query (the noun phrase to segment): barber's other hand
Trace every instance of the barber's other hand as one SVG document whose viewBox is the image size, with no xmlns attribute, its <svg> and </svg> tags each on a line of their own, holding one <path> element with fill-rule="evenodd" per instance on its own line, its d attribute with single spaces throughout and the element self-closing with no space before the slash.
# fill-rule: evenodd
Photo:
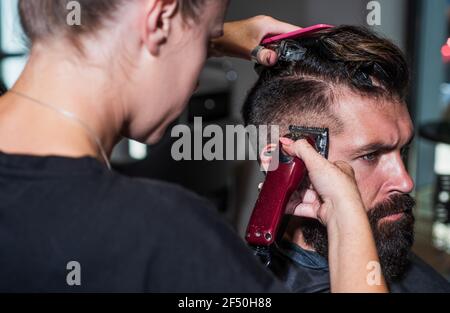
<svg viewBox="0 0 450 313">
<path fill-rule="evenodd" d="M 317 219 L 326 225 L 332 220 L 349 218 L 353 218 L 354 213 L 360 214 L 365 212 L 363 203 L 357 186 L 352 167 L 345 162 L 339 161 L 332 163 L 323 157 L 305 140 L 299 140 L 295 142 L 287 138 L 280 138 L 284 151 L 291 155 L 302 159 L 308 170 L 308 174 L 312 185 L 312 189 L 307 189 L 301 196 L 298 204 L 295 209 L 295 215 Z"/>
<path fill-rule="evenodd" d="M 264 38 L 270 35 L 276 35 L 298 30 L 300 27 L 285 23 L 268 16 L 258 16 L 247 19 L 238 21 L 230 22 L 224 24 L 224 35 L 221 37 L 212 41 L 210 45 L 209 56 L 225 56 L 236 57 L 250 60 L 252 50 L 259 45 Z M 262 49 L 258 54 L 257 58 L 260 65 L 269 66 L 275 65 L 278 59 L 276 52 L 268 49 Z"/>
</svg>

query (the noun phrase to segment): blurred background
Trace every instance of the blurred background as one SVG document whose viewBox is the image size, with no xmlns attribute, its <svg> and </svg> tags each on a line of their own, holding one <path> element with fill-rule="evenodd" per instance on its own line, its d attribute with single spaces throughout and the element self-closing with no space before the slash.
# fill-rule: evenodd
<svg viewBox="0 0 450 313">
<path fill-rule="evenodd" d="M 450 0 L 380 0 L 376 1 L 356 0 L 231 0 L 227 16 L 227 21 L 265 14 L 303 27 L 321 23 L 362 25 L 372 27 L 382 35 L 393 40 L 406 54 L 412 70 L 412 85 L 408 103 L 416 129 L 416 138 L 409 152 L 407 166 L 416 183 L 414 195 L 419 202 L 415 212 L 417 217 L 415 251 L 450 280 L 450 56 Z M 123 140 L 115 150 L 113 156 L 114 168 L 127 175 L 153 178 L 178 183 L 210 199 L 242 236 L 258 193 L 257 186 L 264 178 L 256 161 L 174 161 L 171 156 L 171 147 L 176 138 L 171 138 L 170 129 L 163 140 L 155 146 L 146 146 L 133 141 Z M 191 100 L 185 112 L 175 124 L 183 124 L 198 132 L 193 126 L 194 117 L 203 117 L 203 128 L 209 124 L 224 126 L 241 123 L 240 110 L 247 92 L 257 78 L 252 63 L 235 59 L 210 59 L 203 71 L 199 90 Z M 27 58 L 27 47 L 18 23 L 17 10 L 17 0 L 0 0 L 0 88 L 4 90 L 11 87 L 22 70 Z M 374 18 L 373 14 L 378 8 L 380 14 Z"/>
</svg>

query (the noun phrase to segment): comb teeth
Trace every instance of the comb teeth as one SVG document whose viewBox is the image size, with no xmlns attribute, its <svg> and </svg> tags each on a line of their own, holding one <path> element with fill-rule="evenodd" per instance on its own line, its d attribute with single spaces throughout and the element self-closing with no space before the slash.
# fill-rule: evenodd
<svg viewBox="0 0 450 313">
<path fill-rule="evenodd" d="M 311 127 L 299 126 L 293 125 L 289 125 L 289 131 L 290 133 L 288 137 L 295 141 L 305 137 L 306 136 L 312 137 L 315 143 L 315 148 L 323 157 L 328 158 L 329 136 L 329 128 Z"/>
</svg>

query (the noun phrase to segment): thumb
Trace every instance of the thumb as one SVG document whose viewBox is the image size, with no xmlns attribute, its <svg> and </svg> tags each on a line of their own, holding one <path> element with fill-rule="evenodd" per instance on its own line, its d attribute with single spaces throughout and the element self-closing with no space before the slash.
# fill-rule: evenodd
<svg viewBox="0 0 450 313">
<path fill-rule="evenodd" d="M 272 50 L 268 49 L 264 48 L 266 49 L 263 49 L 258 53 L 257 58 L 258 63 L 264 66 L 272 66 L 276 64 L 278 60 L 278 56 L 276 52 Z"/>
</svg>

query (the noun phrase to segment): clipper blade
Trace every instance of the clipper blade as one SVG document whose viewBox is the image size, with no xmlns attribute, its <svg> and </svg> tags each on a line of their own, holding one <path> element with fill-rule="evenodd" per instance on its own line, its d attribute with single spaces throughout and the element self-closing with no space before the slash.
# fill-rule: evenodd
<svg viewBox="0 0 450 313">
<path fill-rule="evenodd" d="M 285 136 L 295 141 L 307 137 L 309 137 L 314 140 L 316 149 L 323 157 L 328 158 L 329 138 L 329 128 L 310 127 L 291 125 L 289 128 L 289 135 Z"/>
</svg>

